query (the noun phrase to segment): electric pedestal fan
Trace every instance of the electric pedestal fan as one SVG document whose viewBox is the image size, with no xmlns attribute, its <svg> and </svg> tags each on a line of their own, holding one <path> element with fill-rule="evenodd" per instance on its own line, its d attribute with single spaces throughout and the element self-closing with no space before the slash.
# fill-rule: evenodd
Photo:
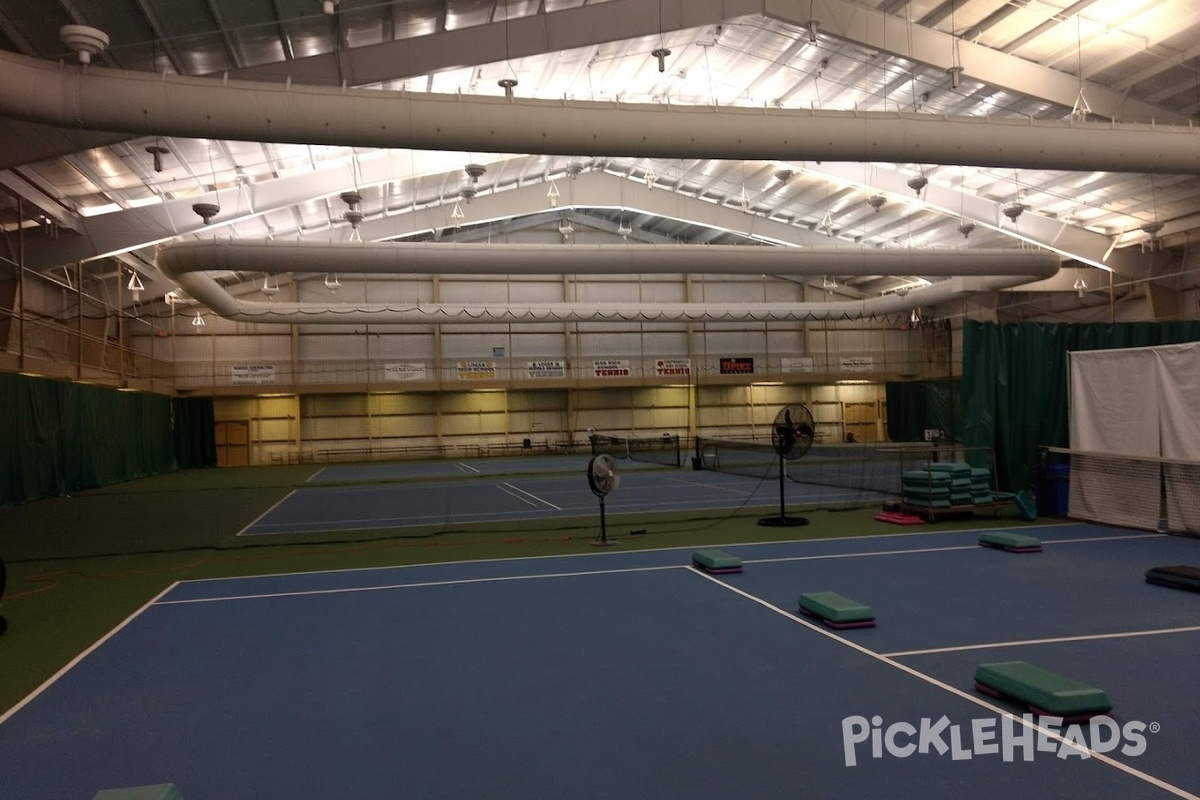
<svg viewBox="0 0 1200 800">
<path fill-rule="evenodd" d="M 773 448 L 778 455 L 779 471 L 780 511 L 778 516 L 760 518 L 757 524 L 770 527 L 796 527 L 808 524 L 808 519 L 800 517 L 791 517 L 787 515 L 785 497 L 786 463 L 802 457 L 808 452 L 814 441 L 814 418 L 806 406 L 786 406 L 778 412 L 772 426 L 771 440 Z"/>
<path fill-rule="evenodd" d="M 616 489 L 619 484 L 619 477 L 616 460 L 612 455 L 606 454 L 595 455 L 590 461 L 587 472 L 589 487 L 593 493 L 599 498 L 600 510 L 600 536 L 590 544 L 594 546 L 608 546 L 614 544 L 607 539 L 605 513 L 605 498 L 608 493 Z"/>
</svg>

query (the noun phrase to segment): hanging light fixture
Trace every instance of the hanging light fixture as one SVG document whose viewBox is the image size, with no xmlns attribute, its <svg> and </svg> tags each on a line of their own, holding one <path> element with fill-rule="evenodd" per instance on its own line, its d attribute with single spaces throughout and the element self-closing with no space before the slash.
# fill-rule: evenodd
<svg viewBox="0 0 1200 800">
<path fill-rule="evenodd" d="M 202 327 L 206 325 L 205 319 L 201 313 L 197 313 L 193 318 L 191 325 L 194 327 Z"/>
<path fill-rule="evenodd" d="M 192 209 L 195 214 L 201 217 L 203 224 L 208 225 L 211 219 L 220 212 L 220 207 L 217 203 L 201 202 L 193 204 Z"/>
<path fill-rule="evenodd" d="M 877 193 L 870 196 L 867 201 L 868 205 L 870 206 L 878 213 L 882 207 L 886 204 L 887 200 L 886 196 L 880 193 Z"/>
<path fill-rule="evenodd" d="M 327 274 L 324 280 L 324 284 L 331 294 L 334 294 L 342 287 L 336 273 L 334 274 Z"/>
<path fill-rule="evenodd" d="M 131 275 L 126 288 L 131 292 L 131 296 L 134 303 L 139 302 L 141 293 L 145 288 L 137 272 L 131 270 Z"/>
<path fill-rule="evenodd" d="M 671 55 L 671 51 L 663 46 L 652 51 L 651 55 L 657 59 L 658 66 L 658 70 L 661 74 L 665 72 L 665 61 L 666 57 Z"/>
<path fill-rule="evenodd" d="M 644 181 L 649 189 L 652 189 L 656 180 L 656 175 L 652 170 L 648 169 L 644 176 Z"/>
<path fill-rule="evenodd" d="M 838 285 L 836 282 L 836 280 L 828 276 L 823 276 L 822 282 L 822 286 L 824 290 L 829 291 L 836 289 Z"/>
<path fill-rule="evenodd" d="M 555 181 L 552 180 L 547 195 L 551 209 L 557 206 L 560 193 Z"/>
<path fill-rule="evenodd" d="M 1024 203 L 1024 190 L 1018 193 L 1017 199 L 1010 202 L 1003 207 L 1003 214 L 1011 220 L 1015 224 L 1020 216 L 1026 211 L 1029 210 L 1029 206 Z"/>
<path fill-rule="evenodd" d="M 1078 278 L 1075 282 L 1073 287 L 1077 292 L 1079 298 L 1082 299 L 1088 288 L 1086 283 L 1083 278 Z"/>
<path fill-rule="evenodd" d="M 164 168 L 163 157 L 171 152 L 169 149 L 156 141 L 156 144 L 145 147 L 145 152 L 152 154 L 154 170 L 157 172 L 162 172 Z"/>
<path fill-rule="evenodd" d="M 470 179 L 473 184 L 477 184 L 480 177 L 486 173 L 487 169 L 484 165 L 474 163 L 466 164 L 464 171 Z"/>
<path fill-rule="evenodd" d="M 267 273 L 264 277 L 263 285 L 260 291 L 270 299 L 279 293 L 279 287 L 277 282 L 271 274 Z"/>
<path fill-rule="evenodd" d="M 457 200 L 450 215 L 450 218 L 454 226 L 457 227 L 465 220 L 465 214 L 459 202 Z"/>
<path fill-rule="evenodd" d="M 976 229 L 976 223 L 970 220 L 962 219 L 958 226 L 958 231 L 962 234 L 964 238 L 968 238 L 970 234 Z"/>
<path fill-rule="evenodd" d="M 815 229 L 818 232 L 823 232 L 828 236 L 832 238 L 834 235 L 834 224 L 832 219 L 831 212 L 827 210 L 822 219 L 818 224 Z"/>
</svg>

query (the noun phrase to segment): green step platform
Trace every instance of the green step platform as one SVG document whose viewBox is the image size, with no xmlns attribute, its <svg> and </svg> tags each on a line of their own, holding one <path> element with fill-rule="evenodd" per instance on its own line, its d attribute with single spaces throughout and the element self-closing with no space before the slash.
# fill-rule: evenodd
<svg viewBox="0 0 1200 800">
<path fill-rule="evenodd" d="M 1032 712 L 1041 716 L 1055 716 L 1063 718 L 1065 722 L 1080 722 L 1111 711 L 1112 704 L 1105 691 L 1021 661 L 983 664 L 977 667 L 974 678 L 977 690 L 992 696 L 1012 699 L 1027 705 Z"/>
<path fill-rule="evenodd" d="M 692 554 L 692 565 L 698 569 L 710 574 L 719 574 L 742 573 L 743 567 L 741 559 L 718 549 L 706 549 L 697 551 Z"/>
<path fill-rule="evenodd" d="M 837 593 L 828 591 L 802 594 L 798 601 L 800 613 L 820 620 L 829 627 L 839 629 L 874 627 L 876 623 L 874 612 L 870 607 L 847 598 Z"/>
<path fill-rule="evenodd" d="M 1040 552 L 1042 548 L 1041 540 L 1036 537 L 1004 531 L 991 531 L 982 533 L 979 537 L 979 545 L 1016 553 Z"/>
<path fill-rule="evenodd" d="M 1200 592 L 1200 567 L 1181 565 L 1154 567 L 1147 571 L 1145 575 L 1146 583 L 1191 591 Z"/>
<path fill-rule="evenodd" d="M 119 789 L 110 789 L 102 790 L 95 795 L 93 800 L 182 800 L 181 794 L 173 784 L 152 785 Z"/>
</svg>

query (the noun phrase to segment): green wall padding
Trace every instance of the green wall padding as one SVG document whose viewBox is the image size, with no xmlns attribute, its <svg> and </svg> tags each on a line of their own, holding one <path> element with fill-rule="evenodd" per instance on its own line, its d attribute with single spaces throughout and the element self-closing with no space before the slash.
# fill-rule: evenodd
<svg viewBox="0 0 1200 800">
<path fill-rule="evenodd" d="M 217 455 L 215 439 L 214 406 L 212 397 L 175 398 L 172 405 L 174 417 L 174 446 L 177 466 L 182 469 L 213 467 L 217 466 Z"/>
<path fill-rule="evenodd" d="M 999 489 L 1017 491 L 1030 488 L 1035 481 L 1040 446 L 1069 446 L 1067 406 L 1067 352 L 1153 346 L 1200 341 L 1200 321 L 1149 323 L 1082 324 L 1029 322 L 1009 324 L 984 323 L 967 320 L 964 325 L 962 390 L 964 417 L 960 428 L 964 445 L 994 448 Z"/>
<path fill-rule="evenodd" d="M 0 439 L 0 506 L 13 504 L 170 471 L 176 467 L 171 425 L 171 401 L 168 397 L 119 391 L 106 388 L 0 372 L 0 419 L 4 420 L 6 432 Z"/>
<path fill-rule="evenodd" d="M 945 432 L 948 441 L 958 441 L 961 432 L 962 416 L 962 392 L 961 381 L 957 379 L 936 379 L 896 382 L 887 382 L 886 387 L 888 438 L 894 442 L 923 442 L 926 429 L 939 429 Z"/>
</svg>

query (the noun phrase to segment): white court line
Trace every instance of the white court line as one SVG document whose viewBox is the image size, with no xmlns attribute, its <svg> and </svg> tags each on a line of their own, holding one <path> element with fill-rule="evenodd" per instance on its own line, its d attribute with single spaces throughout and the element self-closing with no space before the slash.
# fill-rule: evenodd
<svg viewBox="0 0 1200 800">
<path fill-rule="evenodd" d="M 271 593 L 161 601 L 157 605 L 177 605 L 222 602 L 228 601 L 341 594 L 421 588 L 534 580 L 553 578 L 588 576 L 688 569 L 688 565 L 675 564 L 632 568 L 508 576 L 495 576 L 479 578 L 449 580 L 373 586 Z"/>
<path fill-rule="evenodd" d="M 464 462 L 457 462 L 455 466 L 465 471 L 468 470 L 477 474 L 481 474 L 481 470 L 478 469 Z"/>
<path fill-rule="evenodd" d="M 238 532 L 236 536 L 240 537 L 248 530 L 273 511 L 292 496 L 297 490 L 294 489 L 271 506 Z M 315 478 L 328 468 L 327 464 L 316 471 L 305 480 L 305 484 L 309 483 Z"/>
<path fill-rule="evenodd" d="M 697 570 L 689 570 L 697 575 L 721 587 L 756 603 L 792 621 L 860 653 L 1008 719 L 1079 752 L 1186 800 L 1200 800 L 1200 797 L 1068 739 L 1056 731 L 1046 729 L 1029 720 L 1019 717 L 985 700 L 956 688 L 937 679 L 860 645 L 746 592 L 723 582 L 714 577 Z"/>
<path fill-rule="evenodd" d="M 236 535 L 240 537 L 247 531 L 282 504 L 299 490 L 294 489 L 287 494 L 272 505 L 239 531 Z"/>
<path fill-rule="evenodd" d="M 689 566 L 682 564 L 661 565 L 598 570 L 459 579 L 403 584 L 390 584 L 368 587 L 346 587 L 342 588 L 204 598 L 172 601 L 162 601 L 160 605 L 278 597 L 347 593 L 418 587 L 451 585 L 516 580 L 528 580 L 546 577 L 562 577 L 574 575 L 620 574 L 675 569 Z M 854 553 L 837 553 L 809 556 L 746 560 L 744 564 L 757 564 L 778 563 L 812 560 L 853 558 L 978 549 L 978 544 L 904 550 L 871 551 Z M 301 576 L 388 569 L 400 569 L 426 565 L 399 565 L 394 567 L 363 568 L 309 573 L 287 573 L 279 575 L 243 576 L 235 578 L 198 579 L 198 581 Z M 440 566 L 470 563 L 488 563 L 502 559 L 482 560 L 458 562 L 441 562 Z M 508 559 L 514 561 L 541 558 L 561 558 L 572 554 L 564 554 L 559 556 L 527 557 Z M 660 550 L 697 549 L 693 548 L 663 548 Z M 1075 541 L 1083 542 L 1088 540 L 1080 539 Z"/>
<path fill-rule="evenodd" d="M 556 510 L 563 511 L 564 509 L 540 497 L 509 483 L 505 483 L 501 486 L 506 486 L 547 506 Z"/>
<path fill-rule="evenodd" d="M 706 489 L 717 489 L 741 496 L 749 496 L 754 494 L 759 490 L 751 491 L 747 491 L 730 488 L 729 486 L 716 483 L 710 484 L 697 481 L 692 481 L 672 476 L 668 476 L 666 480 L 690 486 L 697 486 Z"/>
<path fill-rule="evenodd" d="M 1005 647 L 1060 643 L 1149 636 L 1200 631 L 1200 626 L 1187 626 L 1183 627 L 1103 634 L 1084 635 L 1064 637 L 998 642 L 886 653 L 881 655 L 890 658 L 919 655 L 936 654 Z"/>
<path fill-rule="evenodd" d="M 815 560 L 851 558 L 858 557 L 899 555 L 966 550 L 974 550 L 978 548 L 979 544 L 963 545 L 910 549 L 877 551 L 855 553 L 845 553 L 763 559 L 744 560 L 744 564 L 773 563 L 780 563 Z"/>
<path fill-rule="evenodd" d="M 512 491 L 507 488 L 508 484 L 498 484 L 497 488 L 509 495 L 533 507 L 540 507 L 537 503 Z"/>
<path fill-rule="evenodd" d="M 901 555 L 978 549 L 980 545 L 976 544 L 895 550 L 875 551 L 860 553 L 848 553 L 745 560 L 745 564 L 758 563 L 781 563 L 786 562 L 871 556 Z M 1044 541 L 1042 545 L 1084 543 L 1116 540 L 1148 538 L 1155 538 L 1161 534 L 1143 534 L 1141 535 L 1098 537 L 1085 537 L 1070 539 Z"/>
<path fill-rule="evenodd" d="M 905 531 L 892 533 L 855 536 L 834 536 L 800 540 L 791 539 L 750 542 L 738 542 L 639 549 L 635 551 L 608 551 L 577 553 L 568 553 L 430 562 L 374 567 L 345 568 L 332 570 L 302 571 L 189 579 L 180 580 L 181 584 L 284 577 L 423 568 L 465 564 L 482 564 L 568 558 L 599 558 L 615 556 L 627 557 L 633 554 L 668 552 L 708 548 L 752 547 L 806 544 L 907 537 L 952 535 L 997 530 L 1007 530 L 1010 526 L 992 528 L 980 528 L 933 531 Z M 1082 526 L 1090 523 L 1058 523 L 1033 527 L 1040 530 Z M 1111 538 L 1141 538 L 1139 536 Z"/>
<path fill-rule="evenodd" d="M 0 726 L 21 709 L 30 703 L 70 670 L 111 638 L 178 585 L 178 582 L 174 582 L 149 600 L 111 630 L 64 666 L 32 692 L 7 711 L 0 716 Z"/>
</svg>

